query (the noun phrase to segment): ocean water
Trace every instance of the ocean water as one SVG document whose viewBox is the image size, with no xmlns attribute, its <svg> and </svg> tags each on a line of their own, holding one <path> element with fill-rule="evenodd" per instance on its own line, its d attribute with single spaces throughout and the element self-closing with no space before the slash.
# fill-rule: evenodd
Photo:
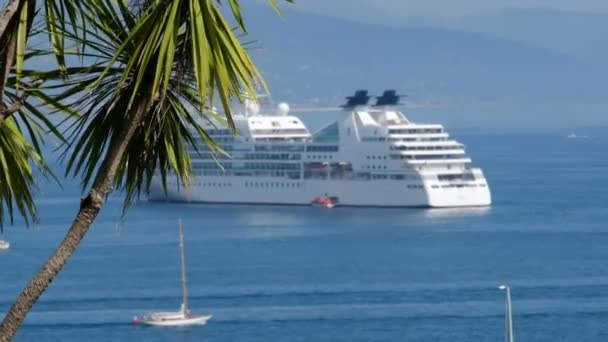
<svg viewBox="0 0 608 342">
<path fill-rule="evenodd" d="M 112 198 L 80 249 L 30 313 L 15 341 L 490 341 L 501 341 L 504 337 L 504 294 L 496 287 L 505 282 L 512 286 L 515 338 L 519 341 L 608 341 L 608 138 L 568 139 L 559 134 L 529 135 L 524 134 L 478 135 L 456 134 L 489 179 L 495 203 L 488 209 L 334 209 L 238 206 L 232 207 L 183 204 L 140 203 L 133 206 L 124 220 L 120 220 L 120 198 Z M 79 190 L 73 182 L 67 182 L 62 189 L 45 184 L 39 200 L 42 222 L 29 228 L 18 225 L 6 227 L 5 238 L 12 242 L 11 250 L 0 252 L 0 313 L 6 310 L 16 295 L 61 239 L 78 206 Z M 153 310 L 176 310 L 181 302 L 177 223 L 179 217 L 184 221 L 191 311 L 214 314 L 207 326 L 183 328 L 152 328 L 132 325 L 132 317 Z"/>
</svg>

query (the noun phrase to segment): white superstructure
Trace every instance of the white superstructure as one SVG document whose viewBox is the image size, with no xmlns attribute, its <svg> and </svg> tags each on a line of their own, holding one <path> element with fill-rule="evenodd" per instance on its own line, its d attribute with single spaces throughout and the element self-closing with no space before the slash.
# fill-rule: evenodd
<svg viewBox="0 0 608 342">
<path fill-rule="evenodd" d="M 174 175 L 169 175 L 167 194 L 164 193 L 157 178 L 152 182 L 150 200 L 161 200 L 216 203 L 308 205 L 317 197 L 330 197 L 340 206 L 425 207 L 489 206 L 492 202 L 488 185 L 481 169 L 471 167 L 471 159 L 467 156 L 463 145 L 451 139 L 441 124 L 415 124 L 396 108 L 399 98 L 394 91 L 386 91 L 372 107 L 368 105 L 369 98 L 366 91 L 358 91 L 343 108 L 337 120 L 312 134 L 298 117 L 289 115 L 289 106 L 281 103 L 275 113 L 260 114 L 257 103 L 247 103 L 243 112 L 234 116 L 239 135 L 233 136 L 228 129 L 219 129 L 210 123 L 206 130 L 230 155 L 213 154 L 200 143 L 200 153 L 191 150 L 194 180 L 187 189 L 181 186 Z"/>
</svg>

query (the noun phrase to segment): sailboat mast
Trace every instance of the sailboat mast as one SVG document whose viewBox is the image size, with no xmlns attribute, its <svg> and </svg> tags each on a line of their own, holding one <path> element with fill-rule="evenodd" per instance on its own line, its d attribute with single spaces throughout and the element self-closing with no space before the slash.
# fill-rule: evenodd
<svg viewBox="0 0 608 342">
<path fill-rule="evenodd" d="M 184 313 L 187 313 L 188 310 L 187 295 L 186 277 L 185 262 L 184 243 L 182 223 L 180 218 L 179 223 L 179 234 L 180 244 L 179 242 L 180 249 L 181 265 L 182 285 L 183 299 L 183 303 Z"/>
</svg>

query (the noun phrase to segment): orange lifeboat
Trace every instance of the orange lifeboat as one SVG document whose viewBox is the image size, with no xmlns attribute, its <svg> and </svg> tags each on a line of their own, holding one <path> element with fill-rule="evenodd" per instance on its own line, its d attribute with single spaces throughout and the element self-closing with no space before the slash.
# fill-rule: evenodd
<svg viewBox="0 0 608 342">
<path fill-rule="evenodd" d="M 336 199 L 331 197 L 324 196 L 315 198 L 311 201 L 311 205 L 320 207 L 329 208 L 333 208 L 336 204 Z"/>
</svg>

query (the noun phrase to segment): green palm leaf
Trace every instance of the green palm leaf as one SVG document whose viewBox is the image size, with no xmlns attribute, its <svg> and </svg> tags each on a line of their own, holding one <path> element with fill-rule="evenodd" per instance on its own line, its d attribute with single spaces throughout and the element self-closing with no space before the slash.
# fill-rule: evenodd
<svg viewBox="0 0 608 342">
<path fill-rule="evenodd" d="M 148 190 L 153 175 L 158 171 L 164 185 L 168 169 L 176 174 L 184 185 L 189 184 L 191 164 L 188 148 L 196 148 L 201 139 L 210 150 L 222 154 L 221 148 L 205 133 L 201 123 L 212 118 L 217 120 L 217 114 L 210 110 L 216 97 L 220 100 L 226 114 L 222 121 L 234 129 L 230 108 L 231 98 L 255 97 L 255 90 L 265 86 L 260 74 L 249 57 L 236 34 L 222 14 L 217 2 L 213 0 L 166 0 L 160 5 L 151 1 L 148 6 L 135 11 L 130 7 L 111 1 L 92 1 L 95 12 L 84 13 L 84 19 L 89 25 L 76 29 L 92 39 L 78 42 L 79 36 L 68 30 L 60 33 L 64 36 L 76 41 L 96 57 L 96 66 L 106 65 L 105 70 L 72 74 L 60 99 L 78 98 L 78 103 L 69 103 L 82 115 L 67 131 L 69 139 L 64 156 L 69 174 L 83 176 L 83 188 L 90 184 L 112 139 L 116 139 L 123 123 L 131 117 L 133 109 L 149 103 L 149 108 L 123 155 L 114 180 L 115 189 L 126 189 L 125 209 L 135 197 Z M 240 24 L 241 13 L 237 1 L 230 1 L 230 8 L 236 19 Z"/>
</svg>

